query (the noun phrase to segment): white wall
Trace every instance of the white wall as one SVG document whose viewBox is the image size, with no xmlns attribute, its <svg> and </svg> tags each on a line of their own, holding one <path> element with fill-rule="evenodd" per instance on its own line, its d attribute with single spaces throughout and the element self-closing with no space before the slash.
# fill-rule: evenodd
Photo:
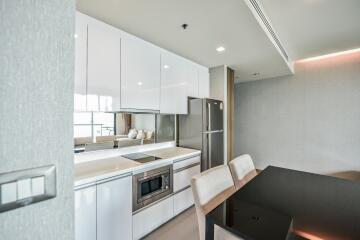
<svg viewBox="0 0 360 240">
<path fill-rule="evenodd" d="M 3 0 L 0 4 L 0 132 L 0 173 L 54 164 L 57 170 L 57 194 L 56 198 L 6 212 L 0 214 L 0 240 L 70 240 L 74 238 L 73 224 L 74 220 L 73 181 L 73 144 L 72 131 L 74 68 L 74 24 L 75 4 L 74 0 L 35 0 L 31 1 L 23 0 Z"/>
<path fill-rule="evenodd" d="M 248 153 L 253 156 L 256 167 L 262 169 L 269 165 L 273 165 L 319 173 L 331 173 L 345 171 L 360 171 L 360 53 L 344 56 L 314 62 L 300 63 L 295 64 L 295 76 L 290 76 L 237 84 L 235 92 L 235 147 L 236 155 Z"/>
</svg>

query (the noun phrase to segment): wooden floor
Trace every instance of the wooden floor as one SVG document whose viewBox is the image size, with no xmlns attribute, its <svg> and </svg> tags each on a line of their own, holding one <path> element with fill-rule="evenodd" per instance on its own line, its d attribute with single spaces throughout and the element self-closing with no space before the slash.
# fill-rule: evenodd
<svg viewBox="0 0 360 240">
<path fill-rule="evenodd" d="M 192 207 L 179 215 L 172 220 L 162 226 L 144 238 L 144 240 L 170 240 L 168 239 L 175 240 L 199 240 L 198 227 L 195 208 Z"/>
</svg>

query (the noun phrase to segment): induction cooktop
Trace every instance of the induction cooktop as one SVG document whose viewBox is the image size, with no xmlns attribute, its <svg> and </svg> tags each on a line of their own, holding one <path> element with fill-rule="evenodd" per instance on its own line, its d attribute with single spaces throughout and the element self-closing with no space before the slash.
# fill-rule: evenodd
<svg viewBox="0 0 360 240">
<path fill-rule="evenodd" d="M 149 155 L 142 153 L 134 153 L 130 154 L 122 155 L 122 157 L 135 161 L 141 163 L 145 163 L 157 160 L 162 158 Z"/>
</svg>

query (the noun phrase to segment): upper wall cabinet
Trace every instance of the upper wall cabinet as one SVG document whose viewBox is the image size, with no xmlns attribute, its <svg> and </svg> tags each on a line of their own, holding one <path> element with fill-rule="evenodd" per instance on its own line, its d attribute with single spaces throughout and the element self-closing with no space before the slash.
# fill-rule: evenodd
<svg viewBox="0 0 360 240">
<path fill-rule="evenodd" d="M 131 109 L 160 110 L 160 50 L 159 48 L 131 35 L 125 34 L 124 33 L 121 44 L 121 107 L 124 109 Z"/>
<path fill-rule="evenodd" d="M 88 25 L 88 71 L 87 94 L 87 111 L 115 111 L 120 109 L 120 64 L 121 34 L 119 30 L 111 26 L 91 18 Z"/>
<path fill-rule="evenodd" d="M 120 111 L 124 109 L 145 110 L 158 110 L 162 113 L 173 114 L 188 114 L 188 97 L 209 97 L 209 74 L 208 69 L 179 56 L 155 46 L 136 37 L 81 13 L 76 12 L 75 75 L 75 90 L 74 107 L 75 111 L 100 111 L 104 112 L 111 111 Z"/>
<path fill-rule="evenodd" d="M 160 112 L 170 114 L 187 114 L 188 97 L 198 97 L 198 77 L 197 68 L 195 64 L 183 58 L 171 53 L 163 51 L 161 57 L 161 75 Z"/>
<path fill-rule="evenodd" d="M 210 89 L 209 74 L 209 69 L 205 67 L 200 66 L 198 67 L 198 71 L 199 89 L 198 87 L 199 94 L 199 98 L 209 98 Z"/>
<path fill-rule="evenodd" d="M 87 73 L 87 27 L 88 25 L 87 20 L 87 16 L 81 13 L 77 12 L 76 14 L 75 39 L 75 68 L 74 101 L 74 111 L 86 111 L 86 95 Z"/>
</svg>

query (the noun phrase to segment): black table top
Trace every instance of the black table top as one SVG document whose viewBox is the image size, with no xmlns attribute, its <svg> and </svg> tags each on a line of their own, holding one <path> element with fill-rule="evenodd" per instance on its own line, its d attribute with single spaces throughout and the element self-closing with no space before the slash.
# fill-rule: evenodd
<svg viewBox="0 0 360 240">
<path fill-rule="evenodd" d="M 241 230 L 234 222 L 239 215 L 239 212 L 233 210 L 247 204 L 255 205 L 260 208 L 279 213 L 280 215 L 292 217 L 293 224 L 293 229 L 315 239 L 333 239 L 335 240 L 360 239 L 360 183 L 327 176 L 269 166 L 251 181 L 216 208 L 207 214 L 207 220 L 209 219 L 214 223 L 236 234 Z M 283 223 L 278 219 L 273 222 L 279 226 Z"/>
</svg>

